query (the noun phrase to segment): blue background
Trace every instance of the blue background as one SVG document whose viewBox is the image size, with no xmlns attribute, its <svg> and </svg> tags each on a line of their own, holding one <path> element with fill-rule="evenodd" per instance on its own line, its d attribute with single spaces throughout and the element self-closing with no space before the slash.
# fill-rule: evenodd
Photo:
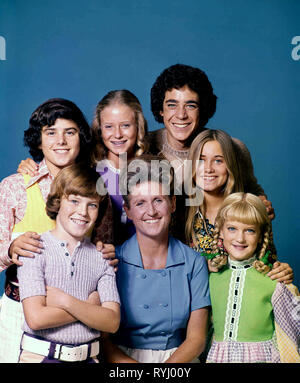
<svg viewBox="0 0 300 383">
<path fill-rule="evenodd" d="M 160 126 L 154 121 L 150 109 L 150 88 L 161 71 L 172 64 L 181 63 L 197 66 L 205 71 L 212 83 L 218 99 L 216 115 L 209 122 L 208 127 L 222 129 L 245 142 L 251 152 L 257 178 L 265 190 L 275 209 L 274 236 L 280 260 L 288 262 L 295 270 L 295 283 L 300 287 L 299 236 L 299 153 L 299 138 L 300 62 L 292 59 L 292 38 L 300 34 L 300 2 L 296 0 L 209 0 L 171 0 L 66 0 L 62 1 L 18 0 L 0 0 L 0 35 L 6 39 L 6 61 L 0 61 L 0 179 L 15 172 L 19 161 L 28 156 L 27 149 L 23 147 L 23 132 L 27 127 L 30 114 L 42 102 L 51 97 L 62 97 L 71 99 L 83 110 L 88 120 L 92 121 L 95 105 L 109 90 L 127 88 L 137 95 L 141 102 L 151 131 Z M 0 278 L 2 292 L 4 272 Z"/>
</svg>

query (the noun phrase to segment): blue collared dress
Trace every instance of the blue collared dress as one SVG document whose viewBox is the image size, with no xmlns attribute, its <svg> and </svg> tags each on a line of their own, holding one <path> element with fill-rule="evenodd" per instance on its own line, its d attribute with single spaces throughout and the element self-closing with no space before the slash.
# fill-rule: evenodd
<svg viewBox="0 0 300 383">
<path fill-rule="evenodd" d="M 114 337 L 114 343 L 124 347 L 134 349 L 167 350 L 176 349 L 185 339 L 187 325 L 191 311 L 211 305 L 210 301 L 207 266 L 205 258 L 175 238 L 169 237 L 167 261 L 165 269 L 144 269 L 136 235 L 134 235 L 122 245 L 116 248 L 116 255 L 119 260 L 117 276 L 117 284 L 121 301 L 121 322 L 120 329 Z"/>
</svg>

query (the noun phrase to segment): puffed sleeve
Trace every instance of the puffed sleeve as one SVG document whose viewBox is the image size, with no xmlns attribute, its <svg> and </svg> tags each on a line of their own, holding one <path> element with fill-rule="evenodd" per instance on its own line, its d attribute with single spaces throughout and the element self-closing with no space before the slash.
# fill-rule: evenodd
<svg viewBox="0 0 300 383">
<path fill-rule="evenodd" d="M 293 284 L 286 285 L 282 283 L 277 283 L 275 290 L 272 297 L 272 303 L 274 311 L 275 327 L 277 343 L 280 355 L 281 363 L 300 363 L 299 347 L 300 333 L 300 299 L 299 292 L 296 286 L 292 285 Z"/>
</svg>

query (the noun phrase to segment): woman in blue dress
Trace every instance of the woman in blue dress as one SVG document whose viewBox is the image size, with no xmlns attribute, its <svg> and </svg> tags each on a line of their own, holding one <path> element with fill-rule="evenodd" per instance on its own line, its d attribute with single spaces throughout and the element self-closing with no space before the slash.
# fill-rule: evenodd
<svg viewBox="0 0 300 383">
<path fill-rule="evenodd" d="M 152 156 L 143 156 L 130 162 L 127 171 L 121 175 L 121 188 L 125 204 L 125 211 L 134 224 L 137 233 L 116 249 L 116 255 L 119 260 L 117 276 L 118 289 L 121 297 L 121 325 L 119 331 L 112 337 L 105 336 L 104 348 L 107 361 L 116 363 L 125 362 L 178 363 L 199 362 L 198 357 L 205 345 L 208 310 L 210 303 L 207 265 L 204 257 L 200 257 L 195 251 L 169 235 L 169 226 L 172 214 L 176 207 L 176 198 L 173 194 L 173 171 L 168 161 Z"/>
</svg>

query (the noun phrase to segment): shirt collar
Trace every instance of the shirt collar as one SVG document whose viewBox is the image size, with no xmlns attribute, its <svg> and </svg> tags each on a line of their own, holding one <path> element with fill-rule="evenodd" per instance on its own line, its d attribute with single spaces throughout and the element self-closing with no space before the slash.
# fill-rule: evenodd
<svg viewBox="0 0 300 383">
<path fill-rule="evenodd" d="M 181 252 L 180 242 L 174 239 L 173 237 L 169 236 L 169 240 L 168 253 L 166 268 L 174 266 L 180 264 L 185 263 L 185 259 L 184 258 L 182 250 Z"/>
<path fill-rule="evenodd" d="M 136 235 L 135 233 L 129 240 L 128 239 L 124 248 L 122 256 L 123 260 L 127 263 L 135 265 L 135 266 L 143 268 L 142 260 L 138 243 Z M 185 262 L 183 255 L 179 248 L 177 241 L 173 237 L 169 236 L 169 241 L 166 268 L 174 266 Z"/>
<path fill-rule="evenodd" d="M 55 177 L 51 175 L 47 166 L 46 163 L 45 159 L 43 159 L 39 164 L 38 174 L 30 179 L 26 187 L 27 188 L 31 186 L 45 176 L 49 176 L 52 181 L 54 178 Z"/>
<path fill-rule="evenodd" d="M 60 244 L 62 247 L 67 248 L 68 244 L 68 241 L 66 240 L 60 239 L 55 236 L 51 231 L 48 231 L 43 234 L 43 236 L 44 236 L 50 240 L 55 243 Z M 82 246 L 83 245 L 85 245 L 90 242 L 88 238 L 86 237 L 84 237 L 82 241 L 78 241 L 74 249 L 74 250 Z M 62 246 L 63 243 L 64 246 Z"/>
<path fill-rule="evenodd" d="M 254 256 L 248 259 L 242 261 L 238 261 L 230 259 L 230 257 L 228 257 L 228 263 L 230 268 L 233 269 L 246 269 L 252 267 L 253 263 L 256 259 L 256 255 L 254 255 Z"/>
</svg>

